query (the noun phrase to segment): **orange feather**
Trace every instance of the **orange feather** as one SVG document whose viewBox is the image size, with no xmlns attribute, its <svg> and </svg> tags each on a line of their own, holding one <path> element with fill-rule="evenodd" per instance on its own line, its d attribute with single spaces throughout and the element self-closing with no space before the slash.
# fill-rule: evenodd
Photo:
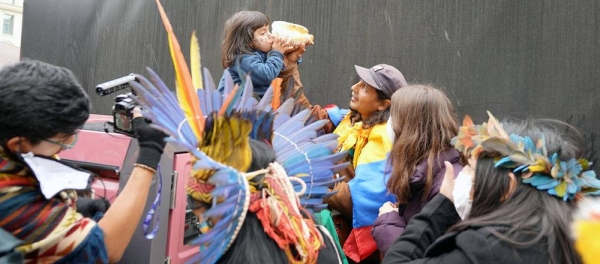
<svg viewBox="0 0 600 264">
<path fill-rule="evenodd" d="M 202 133 L 204 125 L 204 116 L 200 107 L 198 98 L 192 80 L 190 72 L 180 47 L 164 9 L 159 0 L 156 0 L 157 5 L 164 25 L 168 35 L 169 47 L 175 70 L 176 79 L 177 95 L 180 107 L 184 112 L 189 123 L 197 138 L 202 138 Z"/>
<path fill-rule="evenodd" d="M 283 79 L 281 78 L 276 78 L 272 81 L 271 85 L 273 88 L 273 97 L 272 101 L 271 106 L 273 110 L 277 110 L 281 104 L 281 86 Z"/>
<path fill-rule="evenodd" d="M 231 103 L 233 99 L 237 94 L 236 92 L 239 87 L 236 83 L 233 89 L 227 97 L 223 103 L 223 104 L 220 110 L 219 111 L 219 116 L 223 116 L 230 103 Z"/>
</svg>

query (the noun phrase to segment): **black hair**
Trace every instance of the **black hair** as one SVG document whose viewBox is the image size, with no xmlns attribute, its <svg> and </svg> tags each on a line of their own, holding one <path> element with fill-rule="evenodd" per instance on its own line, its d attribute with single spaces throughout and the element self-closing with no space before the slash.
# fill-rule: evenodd
<svg viewBox="0 0 600 264">
<path fill-rule="evenodd" d="M 252 160 L 250 165 L 247 171 L 250 172 L 266 168 L 268 165 L 276 160 L 276 154 L 273 148 L 266 143 L 258 140 L 250 139 L 249 143 L 252 155 Z"/>
<path fill-rule="evenodd" d="M 223 68 L 231 67 L 237 55 L 244 54 L 250 54 L 254 52 L 253 41 L 254 35 L 254 31 L 264 26 L 268 26 L 271 22 L 269 18 L 263 13 L 256 11 L 240 11 L 233 15 L 226 21 L 223 34 L 222 47 L 221 61 Z"/>
<path fill-rule="evenodd" d="M 26 137 L 33 144 L 39 143 L 41 139 L 49 138 L 61 133 L 70 134 L 81 128 L 90 115 L 89 98 L 71 71 L 65 68 L 34 60 L 26 60 L 5 67 L 0 70 L 0 128 L 0 144 L 4 145 L 10 139 L 14 137 Z"/>
<path fill-rule="evenodd" d="M 235 264 L 239 263 L 258 264 L 277 264 L 289 262 L 285 253 L 277 244 L 273 239 L 266 234 L 260 221 L 254 213 L 248 213 L 238 235 L 229 249 L 216 263 L 223 264 L 230 263 Z M 317 263 L 326 264 L 339 263 L 339 256 L 335 245 L 326 230 L 317 228 L 323 237 L 324 245 L 319 251 Z"/>
<path fill-rule="evenodd" d="M 544 190 L 539 190 L 528 184 L 522 183 L 522 175 L 518 173 L 513 173 L 517 182 L 513 192 L 509 194 L 511 182 L 509 177 L 510 169 L 494 167 L 495 157 L 483 154 L 477 161 L 475 168 L 473 207 L 467 219 L 453 226 L 449 231 L 462 230 L 471 226 L 481 226 L 502 227 L 502 230 L 495 228 L 490 228 L 491 233 L 502 241 L 518 248 L 524 248 L 538 246 L 544 244 L 548 247 L 542 250 L 547 253 L 551 263 L 580 263 L 580 260 L 569 236 L 569 227 L 571 220 L 571 213 L 574 208 L 574 201 L 566 202 L 559 198 L 552 196 Z M 505 121 L 502 125 L 507 133 L 530 137 L 535 142 L 543 137 L 549 155 L 556 153 L 564 160 L 581 157 L 582 149 L 578 140 L 578 131 L 568 124 L 555 120 L 540 120 L 528 119 L 519 121 Z"/>
<path fill-rule="evenodd" d="M 289 263 L 286 254 L 277 244 L 273 239 L 266 234 L 260 221 L 254 213 L 248 212 L 243 224 L 236 238 L 233 243 L 217 263 L 243 263 L 270 264 Z M 251 139 L 250 144 L 252 155 L 252 162 L 248 171 L 255 171 L 265 168 L 276 159 L 276 153 L 267 143 Z M 319 252 L 317 263 L 327 264 L 338 263 L 338 254 L 335 246 L 329 238 L 323 231 L 319 229 L 323 238 L 325 245 Z"/>
<path fill-rule="evenodd" d="M 362 116 L 358 121 L 363 121 L 363 128 L 369 128 L 378 124 L 385 123 L 388 119 L 390 115 L 390 107 L 388 107 L 383 110 L 379 110 L 370 115 L 367 120 L 362 120 Z M 374 89 L 376 92 L 378 100 L 381 101 L 392 98 L 386 96 L 384 92 L 378 89 Z M 350 108 L 350 120 L 354 120 L 361 115 L 358 112 Z"/>
</svg>

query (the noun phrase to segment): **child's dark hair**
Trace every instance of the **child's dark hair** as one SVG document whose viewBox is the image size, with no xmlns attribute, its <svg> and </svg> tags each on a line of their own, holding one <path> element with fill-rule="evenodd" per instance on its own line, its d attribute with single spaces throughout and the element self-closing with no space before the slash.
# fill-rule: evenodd
<svg viewBox="0 0 600 264">
<path fill-rule="evenodd" d="M 233 62 L 237 54 L 251 54 L 254 50 L 252 47 L 253 35 L 255 30 L 262 27 L 270 25 L 270 19 L 264 14 L 257 11 L 241 11 L 236 13 L 226 21 L 223 36 L 221 60 L 223 68 L 229 67 Z"/>
</svg>

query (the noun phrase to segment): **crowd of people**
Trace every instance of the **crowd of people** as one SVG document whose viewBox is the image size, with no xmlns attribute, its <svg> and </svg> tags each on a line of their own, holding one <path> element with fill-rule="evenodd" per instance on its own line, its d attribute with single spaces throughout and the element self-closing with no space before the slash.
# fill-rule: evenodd
<svg viewBox="0 0 600 264">
<path fill-rule="evenodd" d="M 228 83 L 242 85 L 247 75 L 254 87 L 252 96 L 257 102 L 274 96 L 292 98 L 301 109 L 308 109 L 312 122 L 322 122 L 318 135 L 334 134 L 338 142 L 333 152 L 344 156 L 336 163 L 345 165 L 331 175 L 330 194 L 323 198 L 328 208 L 308 213 L 295 198 L 274 200 L 288 207 L 273 207 L 268 195 L 293 197 L 286 188 L 294 183 L 282 176 L 273 141 L 250 138 L 251 127 L 240 134 L 238 149 L 249 159 L 240 166 L 238 160 L 218 159 L 207 149 L 221 142 L 205 140 L 197 147 L 209 157 L 242 173 L 261 172 L 247 176 L 251 192 L 239 228 L 214 262 L 223 263 L 581 263 L 600 255 L 598 248 L 577 246 L 571 227 L 574 211 L 579 203 L 600 192 L 600 182 L 584 156 L 585 150 L 580 132 L 564 122 L 547 119 L 496 119 L 490 112 L 488 122 L 477 125 L 466 115 L 461 126 L 451 100 L 442 88 L 426 84 L 411 84 L 395 66 L 383 63 L 367 68 L 357 66 L 347 74 L 358 76 L 359 81 L 350 87 L 349 105 L 338 107 L 312 105 L 304 94 L 298 67 L 307 46 L 291 44 L 273 37 L 269 29 L 270 19 L 261 12 L 241 10 L 225 22 L 221 57 L 224 71 L 217 88 L 227 96 L 235 92 Z M 135 113 L 135 134 L 140 150 L 129 180 L 106 211 L 84 217 L 75 190 L 67 188 L 49 194 L 44 184 L 57 166 L 67 167 L 58 173 L 81 176 L 84 172 L 61 163 L 58 154 L 76 143 L 77 135 L 92 111 L 89 98 L 70 70 L 36 60 L 24 60 L 0 69 L 0 250 L 0 263 L 106 263 L 119 261 L 125 251 L 142 216 L 142 211 L 167 138 L 176 136 L 148 125 L 139 111 Z M 188 187 L 189 203 L 208 229 L 217 227 L 224 219 L 207 214 L 218 199 L 210 195 L 215 185 L 202 189 L 199 185 L 207 184 L 216 170 L 211 170 Z M 289 225 L 277 223 L 263 211 L 267 207 L 285 211 L 302 219 Z M 206 132 L 222 117 L 214 115 L 206 125 Z M 285 232 L 297 234 L 293 239 Z"/>
</svg>

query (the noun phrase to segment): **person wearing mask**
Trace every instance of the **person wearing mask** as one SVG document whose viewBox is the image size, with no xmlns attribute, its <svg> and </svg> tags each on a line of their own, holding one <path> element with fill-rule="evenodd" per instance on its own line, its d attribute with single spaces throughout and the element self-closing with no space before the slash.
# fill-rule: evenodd
<svg viewBox="0 0 600 264">
<path fill-rule="evenodd" d="M 36 60 L 26 60 L 5 67 L 0 70 L 0 146 L 0 228 L 23 242 L 16 250 L 22 252 L 25 262 L 44 263 L 105 263 L 118 261 L 129 243 L 142 215 L 143 206 L 146 202 L 152 181 L 165 144 L 164 133 L 149 126 L 141 116 L 134 119 L 140 151 L 129 179 L 116 199 L 104 215 L 94 219 L 83 217 L 76 208 L 77 195 L 73 189 L 86 188 L 89 175 L 61 163 L 57 155 L 63 150 L 72 148 L 77 142 L 78 133 L 88 118 L 90 111 L 89 98 L 70 70 Z M 52 187 L 61 186 L 58 190 Z"/>
<path fill-rule="evenodd" d="M 469 117 L 465 119 L 458 135 L 453 141 L 455 148 L 468 158 L 469 164 L 460 172 L 470 176 L 473 182 L 471 188 L 457 188 L 452 165 L 445 161 L 446 171 L 440 191 L 410 222 L 400 237 L 394 242 L 383 259 L 383 263 L 566 263 L 582 263 L 570 237 L 571 214 L 579 197 L 590 192 L 597 192 L 600 188 L 600 182 L 589 166 L 589 162 L 582 157 L 579 134 L 574 128 L 559 121 L 544 119 L 513 120 L 500 123 L 490 114 L 489 122 L 475 126 Z M 456 209 L 459 200 L 457 196 L 468 196 L 472 201 L 471 206 L 467 205 L 466 218 L 462 221 Z M 455 192 L 456 188 L 464 192 Z"/>
</svg>

